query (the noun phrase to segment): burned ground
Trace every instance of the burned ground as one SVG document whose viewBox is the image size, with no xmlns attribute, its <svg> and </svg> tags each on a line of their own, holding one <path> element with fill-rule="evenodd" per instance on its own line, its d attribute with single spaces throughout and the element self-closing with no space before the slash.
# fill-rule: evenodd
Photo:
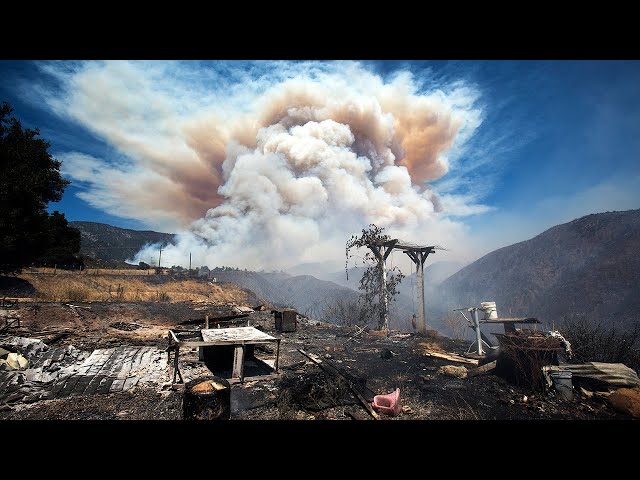
<svg viewBox="0 0 640 480">
<path fill-rule="evenodd" d="M 282 338 L 280 353 L 281 374 L 278 378 L 231 385 L 231 419 L 335 419 L 370 418 L 348 386 L 350 381 L 369 402 L 375 394 L 389 393 L 400 387 L 402 413 L 393 420 L 522 419 L 626 419 L 631 417 L 617 412 L 597 396 L 587 397 L 577 393 L 574 401 L 562 401 L 551 391 L 534 392 L 514 385 L 492 374 L 458 378 L 441 373 L 440 367 L 453 363 L 449 360 L 424 355 L 427 349 L 463 354 L 469 346 L 466 342 L 437 337 L 429 339 L 412 334 L 393 332 L 388 338 L 371 332 L 355 336 L 356 330 L 307 320 L 299 322 L 297 332 L 275 333 L 273 316 L 267 311 L 254 313 L 242 319 L 270 334 Z M 39 338 L 53 348 L 61 349 L 72 345 L 89 356 L 93 350 L 127 346 L 155 347 L 162 352 L 167 345 L 167 330 L 182 325 L 197 331 L 206 311 L 219 316 L 233 312 L 233 306 L 209 305 L 190 302 L 164 304 L 151 302 L 104 302 L 69 306 L 59 303 L 20 303 L 17 310 L 21 316 L 21 327 L 12 327 L 4 335 Z M 170 388 L 168 383 L 159 382 L 156 386 L 145 384 L 127 391 L 39 400 L 28 404 L 17 399 L 0 406 L 0 419 L 70 419 L 74 418 L 109 419 L 181 419 L 181 392 Z M 180 355 L 181 369 L 186 381 L 207 372 L 207 366 L 198 360 L 197 352 L 193 350 Z M 328 374 L 300 353 L 299 349 L 315 354 L 325 363 L 333 366 L 348 379 Z M 256 357 L 273 358 L 272 348 L 256 349 Z M 165 365 L 167 382 L 169 378 L 169 366 Z"/>
</svg>

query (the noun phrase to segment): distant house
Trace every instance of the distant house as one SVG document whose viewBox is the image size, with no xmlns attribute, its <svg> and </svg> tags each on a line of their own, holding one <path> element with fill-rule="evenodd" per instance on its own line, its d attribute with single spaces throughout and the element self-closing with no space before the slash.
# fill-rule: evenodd
<svg viewBox="0 0 640 480">
<path fill-rule="evenodd" d="M 198 278 L 199 277 L 204 277 L 209 278 L 210 274 L 210 268 L 209 270 L 208 266 L 202 266 L 197 269 Z"/>
</svg>

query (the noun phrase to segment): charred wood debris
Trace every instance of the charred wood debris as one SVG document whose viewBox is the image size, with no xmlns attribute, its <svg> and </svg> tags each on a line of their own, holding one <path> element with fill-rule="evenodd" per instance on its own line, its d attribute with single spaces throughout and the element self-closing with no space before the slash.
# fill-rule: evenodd
<svg viewBox="0 0 640 480">
<path fill-rule="evenodd" d="M 37 308 L 4 298 L 0 307 L 0 418 L 65 418 L 64 411 L 74 412 L 79 408 L 68 403 L 81 396 L 87 404 L 107 404 L 104 399 L 117 398 L 120 406 L 116 412 L 97 405 L 88 418 L 153 418 L 154 407 L 160 418 L 247 419 L 342 419 L 365 420 L 407 419 L 636 418 L 640 416 L 640 381 L 635 371 L 622 364 L 572 361 L 571 346 L 560 333 L 533 329 L 505 328 L 505 333 L 495 335 L 497 342 L 481 354 L 471 352 L 469 342 L 452 340 L 429 331 L 424 335 L 397 331 L 379 332 L 364 326 L 341 327 L 316 321 L 289 309 L 271 309 L 262 305 L 255 306 L 191 304 L 192 317 L 168 326 L 178 340 L 202 341 L 202 330 L 251 327 L 278 338 L 279 368 L 275 344 L 248 344 L 241 339 L 230 346 L 229 366 L 220 360 L 228 353 L 212 344 L 174 351 L 164 336 L 151 341 L 134 340 L 151 328 L 142 320 L 111 319 L 104 327 L 118 335 L 130 335 L 117 346 L 84 351 L 69 343 L 82 332 L 67 328 L 48 336 L 29 328 L 29 315 L 37 314 Z M 91 305 L 58 304 L 58 309 L 66 309 L 79 325 L 98 318 Z M 132 405 L 142 397 L 155 399 L 143 415 Z M 233 378 L 239 359 L 243 362 L 243 378 Z M 179 365 L 180 377 L 173 381 L 172 366 Z M 233 353 L 242 350 L 242 356 Z"/>
</svg>

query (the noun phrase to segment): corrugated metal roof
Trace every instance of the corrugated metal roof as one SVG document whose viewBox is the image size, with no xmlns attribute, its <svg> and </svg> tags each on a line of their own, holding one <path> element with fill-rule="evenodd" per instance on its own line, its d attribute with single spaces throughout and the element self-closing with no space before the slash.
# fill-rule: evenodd
<svg viewBox="0 0 640 480">
<path fill-rule="evenodd" d="M 612 363 L 589 362 L 582 364 L 564 364 L 560 365 L 560 369 L 571 371 L 573 376 L 578 378 L 583 377 L 603 382 L 613 386 L 619 387 L 640 385 L 640 379 L 634 370 L 621 363 Z"/>
</svg>

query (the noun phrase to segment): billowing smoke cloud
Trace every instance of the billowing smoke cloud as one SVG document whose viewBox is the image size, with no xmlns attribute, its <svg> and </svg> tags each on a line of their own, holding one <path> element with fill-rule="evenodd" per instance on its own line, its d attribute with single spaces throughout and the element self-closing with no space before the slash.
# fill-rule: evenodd
<svg viewBox="0 0 640 480">
<path fill-rule="evenodd" d="M 217 70 L 174 64 L 109 62 L 82 64 L 68 73 L 51 66 L 45 68 L 64 82 L 65 98 L 50 95 L 48 101 L 54 110 L 77 121 L 105 140 L 116 153 L 103 160 L 77 151 L 58 154 L 67 175 L 88 187 L 80 196 L 98 208 L 163 229 L 183 229 L 175 245 L 167 247 L 163 255 L 169 264 L 185 264 L 191 252 L 199 264 L 232 265 L 254 268 L 277 268 L 301 261 L 340 260 L 346 239 L 370 223 L 388 227 L 390 232 L 409 240 L 460 247 L 465 228 L 449 216 L 479 212 L 485 208 L 449 194 L 441 199 L 428 183 L 446 175 L 450 164 L 446 154 L 457 151 L 479 125 L 481 114 L 475 106 L 476 92 L 460 84 L 441 89 L 427 89 L 408 72 L 399 72 L 387 81 L 358 64 L 265 64 L 257 71 L 245 71 L 233 65 Z M 156 248 L 141 251 L 136 259 L 147 260 L 158 255 Z"/>
</svg>

